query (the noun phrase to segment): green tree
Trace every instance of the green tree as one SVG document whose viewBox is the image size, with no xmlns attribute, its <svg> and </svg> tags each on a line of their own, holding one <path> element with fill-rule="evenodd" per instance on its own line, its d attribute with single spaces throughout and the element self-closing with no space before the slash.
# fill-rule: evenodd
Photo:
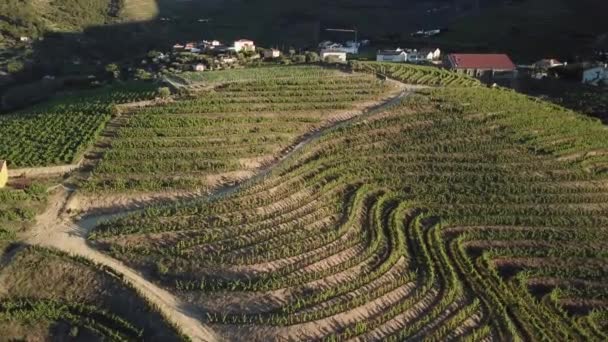
<svg viewBox="0 0 608 342">
<path fill-rule="evenodd" d="M 162 87 L 158 89 L 158 96 L 161 98 L 168 98 L 171 94 L 171 92 L 169 88 L 167 87 Z"/>
<path fill-rule="evenodd" d="M 112 78 L 117 79 L 120 77 L 120 68 L 117 64 L 113 63 L 106 65 L 105 70 Z"/>
<path fill-rule="evenodd" d="M 319 56 L 316 52 L 311 51 L 307 51 L 305 55 L 306 61 L 308 63 L 315 63 L 320 61 L 320 57 Z"/>
<path fill-rule="evenodd" d="M 307 61 L 306 56 L 302 55 L 295 55 L 293 56 L 292 57 L 292 61 L 295 63 L 301 64 L 306 62 Z"/>
<path fill-rule="evenodd" d="M 152 79 L 152 74 L 144 70 L 144 69 L 139 68 L 137 69 L 136 70 L 134 76 L 137 80 L 148 80 Z"/>
<path fill-rule="evenodd" d="M 13 74 L 16 73 L 21 72 L 24 68 L 24 64 L 21 62 L 17 61 L 13 61 L 9 63 L 8 62 L 7 68 L 8 72 Z"/>
</svg>

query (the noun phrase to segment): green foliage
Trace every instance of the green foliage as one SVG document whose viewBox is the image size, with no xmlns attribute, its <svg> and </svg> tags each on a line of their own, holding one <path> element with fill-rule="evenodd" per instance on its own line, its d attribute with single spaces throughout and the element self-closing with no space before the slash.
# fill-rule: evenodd
<svg viewBox="0 0 608 342">
<path fill-rule="evenodd" d="M 165 87 L 162 87 L 158 89 L 157 94 L 160 98 L 168 98 L 170 95 L 171 97 L 171 92 L 169 88 Z"/>
<path fill-rule="evenodd" d="M 16 61 L 12 61 L 7 64 L 7 71 L 10 73 L 17 73 L 23 70 L 24 69 L 24 65 L 22 62 Z"/>
<path fill-rule="evenodd" d="M 121 73 L 120 68 L 117 64 L 111 63 L 113 64 L 110 64 L 106 65 L 105 70 L 112 78 L 116 79 L 120 78 Z"/>
</svg>

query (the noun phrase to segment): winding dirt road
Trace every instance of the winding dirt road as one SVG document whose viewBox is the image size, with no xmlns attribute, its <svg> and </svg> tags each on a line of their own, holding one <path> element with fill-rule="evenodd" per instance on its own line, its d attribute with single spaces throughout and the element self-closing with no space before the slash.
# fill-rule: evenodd
<svg viewBox="0 0 608 342">
<path fill-rule="evenodd" d="M 150 302 L 157 305 L 163 315 L 194 341 L 215 341 L 222 340 L 210 328 L 201 323 L 202 319 L 200 312 L 184 303 L 174 295 L 147 280 L 144 275 L 120 262 L 96 250 L 87 244 L 86 238 L 89 233 L 99 222 L 135 212 L 134 210 L 126 210 L 116 213 L 89 217 L 76 222 L 71 218 L 65 209 L 67 202 L 76 190 L 61 186 L 49 200 L 51 204 L 44 213 L 38 216 L 36 225 L 30 230 L 24 238 L 24 242 L 28 244 L 54 248 L 74 255 L 83 257 L 110 268 L 117 274 L 122 275 L 123 280 L 134 287 L 138 292 Z M 336 123 L 329 127 L 312 133 L 306 136 L 296 145 L 289 149 L 271 165 L 261 170 L 252 178 L 240 184 L 220 188 L 204 199 L 211 200 L 226 196 L 246 186 L 263 178 L 273 169 L 283 161 L 305 146 L 316 140 L 322 135 L 330 131 L 377 113 L 397 103 L 417 88 L 401 85 L 402 90 L 398 95 L 383 103 L 368 110 L 364 113 L 348 120 Z"/>
</svg>

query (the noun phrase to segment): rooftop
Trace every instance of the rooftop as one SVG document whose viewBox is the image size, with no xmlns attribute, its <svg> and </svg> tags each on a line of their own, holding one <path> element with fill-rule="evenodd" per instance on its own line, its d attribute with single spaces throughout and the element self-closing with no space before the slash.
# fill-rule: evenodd
<svg viewBox="0 0 608 342">
<path fill-rule="evenodd" d="M 507 54 L 450 54 L 448 58 L 450 62 L 455 68 L 464 69 L 487 69 L 510 70 L 515 70 L 516 67 Z"/>
</svg>

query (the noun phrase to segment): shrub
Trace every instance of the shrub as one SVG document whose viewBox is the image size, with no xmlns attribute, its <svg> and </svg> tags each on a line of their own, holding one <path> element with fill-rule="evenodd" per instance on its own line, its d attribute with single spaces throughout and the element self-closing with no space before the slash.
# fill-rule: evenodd
<svg viewBox="0 0 608 342">
<path fill-rule="evenodd" d="M 158 96 L 161 98 L 166 98 L 170 96 L 171 94 L 171 92 L 169 88 L 167 87 L 162 87 L 158 89 Z"/>
</svg>

